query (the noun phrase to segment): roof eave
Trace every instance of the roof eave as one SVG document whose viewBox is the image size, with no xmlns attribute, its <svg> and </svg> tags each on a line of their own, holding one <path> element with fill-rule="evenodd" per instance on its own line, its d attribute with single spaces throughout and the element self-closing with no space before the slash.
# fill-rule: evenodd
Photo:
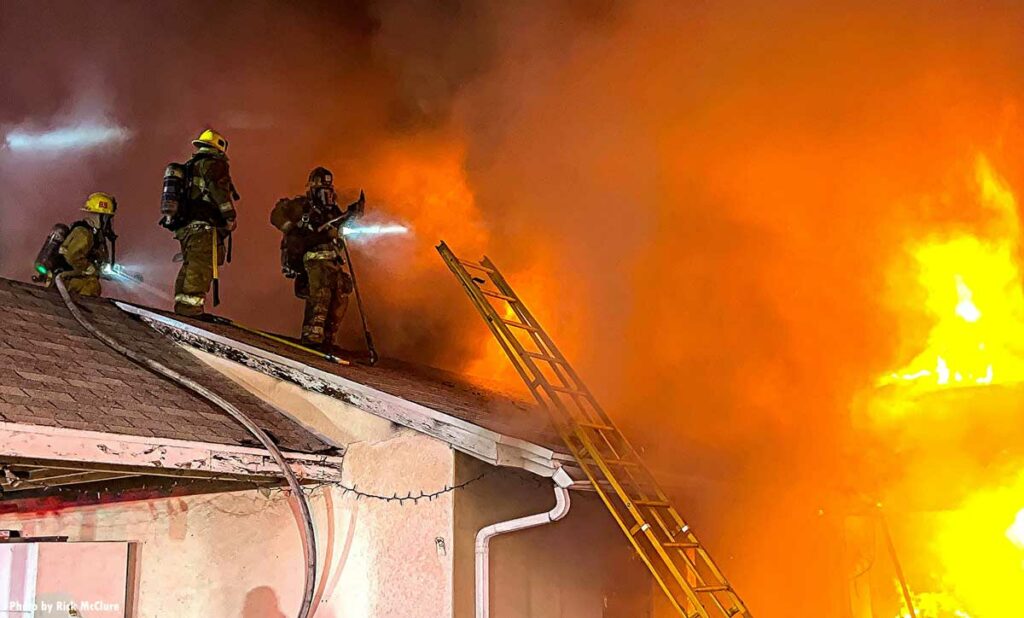
<svg viewBox="0 0 1024 618">
<path fill-rule="evenodd" d="M 449 444 L 452 448 L 493 465 L 520 468 L 543 477 L 552 477 L 571 458 L 550 449 L 516 437 L 505 435 L 419 404 L 302 363 L 127 303 L 115 302 L 116 306 L 126 312 L 139 317 L 156 330 L 170 336 L 179 343 L 217 355 L 270 376 L 292 382 L 306 389 L 336 398 L 369 413 L 433 437 Z"/>
<path fill-rule="evenodd" d="M 163 472 L 172 471 L 186 475 L 191 472 L 204 477 L 214 475 L 276 477 L 282 474 L 268 451 L 255 448 L 153 437 L 126 435 L 43 426 L 0 422 L 0 457 L 92 463 L 154 469 Z M 343 457 L 286 452 L 285 456 L 296 475 L 305 480 L 335 482 L 341 481 Z"/>
</svg>

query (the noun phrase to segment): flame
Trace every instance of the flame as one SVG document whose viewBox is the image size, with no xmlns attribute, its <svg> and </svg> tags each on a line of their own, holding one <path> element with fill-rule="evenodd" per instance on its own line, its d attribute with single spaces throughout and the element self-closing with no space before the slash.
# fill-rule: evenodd
<svg viewBox="0 0 1024 618">
<path fill-rule="evenodd" d="M 939 515 L 937 531 L 932 541 L 932 550 L 938 561 L 936 565 L 942 573 L 941 582 L 945 594 L 960 601 L 961 611 L 974 618 L 1000 618 L 1018 614 L 1024 603 L 1024 473 L 1003 486 L 978 492 L 966 500 L 959 508 Z"/>
<path fill-rule="evenodd" d="M 1017 214 L 1015 197 L 1003 179 L 998 176 L 984 157 L 978 157 L 975 174 L 980 204 L 992 217 L 996 238 L 981 238 L 968 234 L 958 234 L 953 237 L 919 243 L 910 250 L 919 270 L 918 282 L 926 294 L 925 309 L 934 321 L 925 348 L 902 369 L 883 376 L 878 382 L 883 385 L 902 382 L 909 383 L 918 391 L 1024 381 L 1024 296 L 1018 262 L 1020 221 Z"/>
<path fill-rule="evenodd" d="M 947 389 L 1013 384 L 1024 381 L 1024 300 L 1020 264 L 1020 225 L 1014 193 L 982 155 L 975 162 L 977 201 L 987 222 L 979 234 L 962 232 L 928 239 L 911 247 L 910 253 L 918 269 L 917 277 L 931 322 L 923 348 L 901 369 L 882 376 L 873 398 L 872 415 L 898 425 L 901 431 L 927 436 L 933 428 L 917 425 L 909 410 L 924 410 L 930 407 L 921 395 Z M 917 550 L 904 557 L 916 566 L 916 581 L 910 580 L 918 618 L 1002 618 L 1019 614 L 1024 602 L 1024 472 L 988 472 L 957 499 L 954 479 L 949 479 L 953 508 L 928 515 L 929 525 L 915 528 Z M 896 617 L 909 616 L 904 608 Z M 949 457 L 967 456 L 950 451 Z"/>
<path fill-rule="evenodd" d="M 1006 535 L 1011 541 L 1015 545 L 1019 548 L 1024 549 L 1024 507 L 1017 514 L 1013 524 L 1006 530 Z"/>
<path fill-rule="evenodd" d="M 959 608 L 959 603 L 953 596 L 947 593 L 921 593 L 912 595 L 915 611 L 918 618 L 978 618 Z M 895 618 L 914 618 L 905 610 L 898 614 Z M 898 583 L 894 582 L 894 586 L 898 586 Z"/>
</svg>

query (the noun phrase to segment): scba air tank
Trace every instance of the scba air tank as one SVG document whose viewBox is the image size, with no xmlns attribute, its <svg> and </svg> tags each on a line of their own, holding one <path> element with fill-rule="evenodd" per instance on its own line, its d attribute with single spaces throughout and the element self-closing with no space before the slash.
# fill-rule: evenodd
<svg viewBox="0 0 1024 618">
<path fill-rule="evenodd" d="M 186 166 L 178 163 L 171 163 L 165 169 L 161 202 L 161 225 L 168 226 L 177 218 L 185 198 Z"/>
<path fill-rule="evenodd" d="M 59 252 L 62 245 L 66 239 L 70 230 L 68 226 L 63 224 L 58 223 L 52 228 L 38 254 L 34 264 L 36 271 L 40 276 L 44 276 L 66 268 L 66 262 Z"/>
</svg>

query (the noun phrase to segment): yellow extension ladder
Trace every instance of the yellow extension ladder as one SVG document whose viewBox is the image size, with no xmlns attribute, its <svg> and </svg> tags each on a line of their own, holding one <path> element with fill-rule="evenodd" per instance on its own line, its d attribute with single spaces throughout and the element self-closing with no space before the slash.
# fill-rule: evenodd
<svg viewBox="0 0 1024 618">
<path fill-rule="evenodd" d="M 688 618 L 751 617 L 750 613 L 705 549 L 662 491 L 636 451 L 600 406 L 577 374 L 492 262 L 486 257 L 479 263 L 460 260 L 443 241 L 437 248 L 443 259 L 459 280 L 490 329 L 539 404 L 549 412 L 562 438 L 606 506 L 676 610 Z"/>
</svg>

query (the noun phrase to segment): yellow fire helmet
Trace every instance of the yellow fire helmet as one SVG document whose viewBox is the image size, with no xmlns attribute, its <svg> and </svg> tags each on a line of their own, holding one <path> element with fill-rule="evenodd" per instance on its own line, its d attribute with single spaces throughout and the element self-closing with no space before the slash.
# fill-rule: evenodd
<svg viewBox="0 0 1024 618">
<path fill-rule="evenodd" d="M 117 207 L 116 199 L 109 194 L 101 192 L 91 193 L 81 210 L 87 212 L 110 215 L 114 215 Z"/>
<path fill-rule="evenodd" d="M 213 129 L 205 129 L 192 143 L 197 148 L 205 146 L 213 148 L 223 153 L 227 151 L 228 142 L 223 136 Z"/>
</svg>

